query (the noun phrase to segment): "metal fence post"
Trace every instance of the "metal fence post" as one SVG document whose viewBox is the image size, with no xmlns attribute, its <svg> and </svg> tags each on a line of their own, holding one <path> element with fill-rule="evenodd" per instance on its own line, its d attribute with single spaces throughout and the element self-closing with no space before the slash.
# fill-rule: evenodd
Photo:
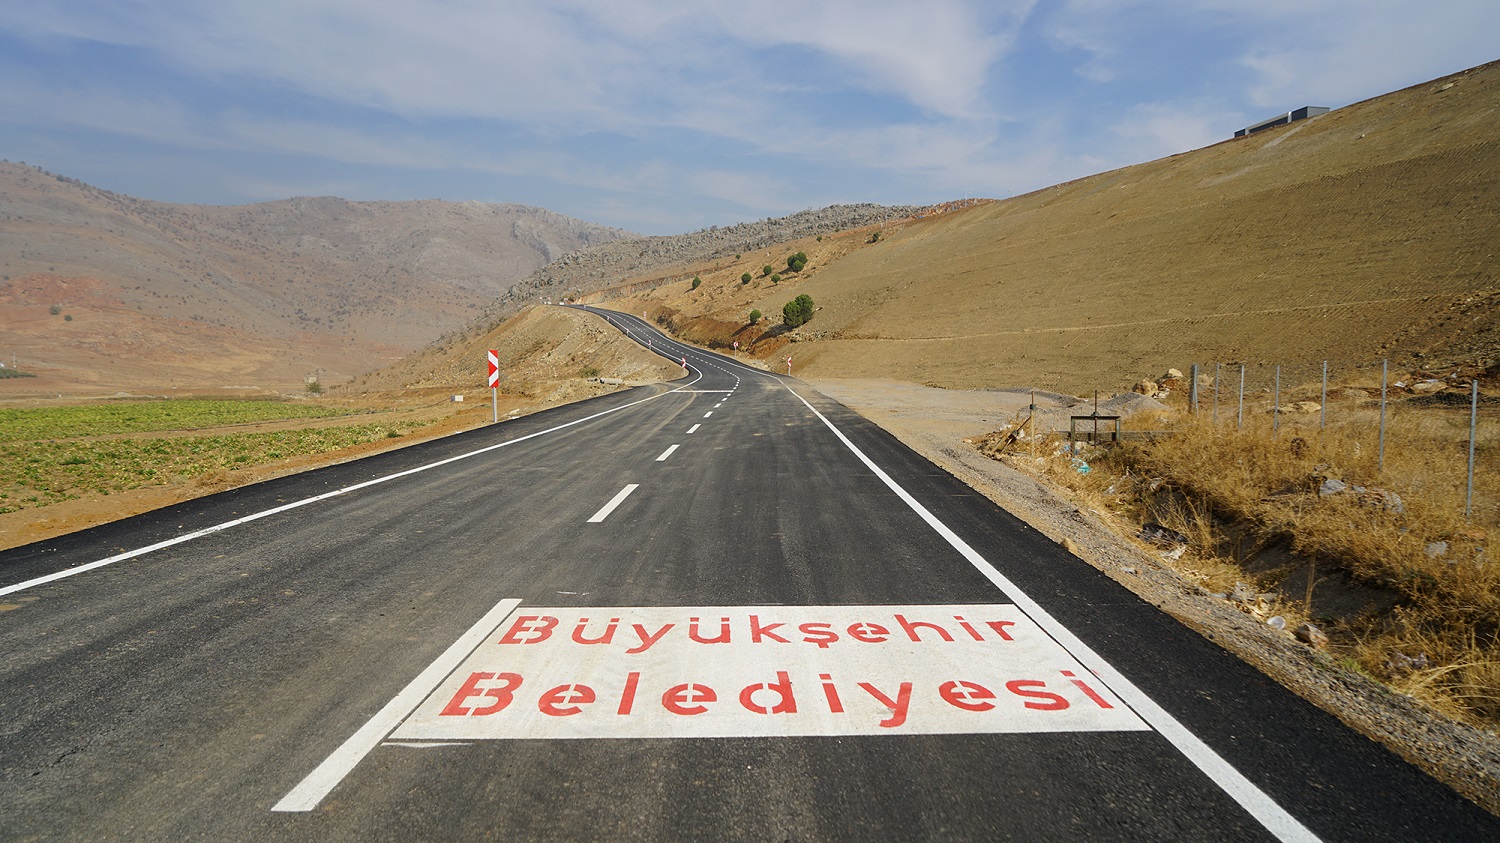
<svg viewBox="0 0 1500 843">
<path fill-rule="evenodd" d="M 1479 381 L 1475 379 L 1472 383 L 1471 402 L 1471 417 L 1469 435 L 1467 486 L 1466 494 L 1465 517 L 1466 521 L 1471 517 L 1473 492 L 1476 443 L 1477 411 L 1479 392 Z"/>
<path fill-rule="evenodd" d="M 1275 384 L 1273 396 L 1273 439 L 1279 430 L 1279 406 L 1280 384 L 1280 366 L 1278 363 L 1275 368 Z"/>
<path fill-rule="evenodd" d="M 1320 402 L 1320 430 L 1326 429 L 1327 392 L 1328 378 L 1328 367 L 1327 360 L 1324 360 L 1322 366 L 1322 392 Z"/>
<path fill-rule="evenodd" d="M 1245 365 L 1241 363 L 1239 374 L 1238 406 L 1237 423 L 1237 430 L 1242 430 L 1243 420 L 1244 396 Z"/>
<path fill-rule="evenodd" d="M 1388 367 L 1388 359 L 1382 361 L 1382 376 L 1378 455 L 1377 473 L 1383 472 L 1383 462 L 1385 446 L 1385 437 Z"/>
</svg>

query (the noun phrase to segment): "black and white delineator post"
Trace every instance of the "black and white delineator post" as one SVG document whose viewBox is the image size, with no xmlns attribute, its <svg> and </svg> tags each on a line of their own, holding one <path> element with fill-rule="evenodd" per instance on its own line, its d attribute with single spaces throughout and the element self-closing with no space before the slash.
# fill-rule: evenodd
<svg viewBox="0 0 1500 843">
<path fill-rule="evenodd" d="M 488 385 L 492 391 L 492 423 L 498 423 L 498 387 L 499 379 L 498 350 L 490 349 L 487 354 L 488 366 Z"/>
</svg>

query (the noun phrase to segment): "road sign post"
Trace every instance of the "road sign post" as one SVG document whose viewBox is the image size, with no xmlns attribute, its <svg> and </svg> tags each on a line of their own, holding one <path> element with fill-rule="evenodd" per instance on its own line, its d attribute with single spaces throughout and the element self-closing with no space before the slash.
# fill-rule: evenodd
<svg viewBox="0 0 1500 843">
<path fill-rule="evenodd" d="M 488 384 L 492 391 L 492 423 L 498 423 L 498 389 L 499 379 L 498 350 L 490 349 L 487 354 L 488 368 Z"/>
</svg>

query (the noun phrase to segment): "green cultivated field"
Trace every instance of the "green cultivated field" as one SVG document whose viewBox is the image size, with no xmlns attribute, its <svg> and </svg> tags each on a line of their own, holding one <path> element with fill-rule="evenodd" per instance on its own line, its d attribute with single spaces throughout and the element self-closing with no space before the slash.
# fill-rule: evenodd
<svg viewBox="0 0 1500 843">
<path fill-rule="evenodd" d="M 153 438 L 122 435 L 294 419 L 307 419 L 350 415 L 353 411 L 311 405 L 261 401 L 184 400 L 0 411 L 0 514 L 39 507 L 92 494 L 105 495 L 141 487 L 186 482 L 212 472 L 244 468 L 302 455 L 324 453 L 402 435 L 425 424 L 415 419 L 306 429 Z"/>
<path fill-rule="evenodd" d="M 271 401 L 186 399 L 142 402 L 100 404 L 30 409 L 0 409 L 0 442 L 29 441 L 41 439 L 67 439 L 88 436 L 102 436 L 159 431 L 188 430 L 236 424 L 348 415 L 355 411 L 308 404 Z"/>
</svg>

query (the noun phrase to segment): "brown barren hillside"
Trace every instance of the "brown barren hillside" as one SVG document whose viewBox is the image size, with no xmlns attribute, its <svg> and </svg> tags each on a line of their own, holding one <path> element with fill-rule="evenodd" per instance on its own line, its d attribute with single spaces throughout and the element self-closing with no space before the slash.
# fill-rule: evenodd
<svg viewBox="0 0 1500 843">
<path fill-rule="evenodd" d="M 676 326 L 700 320 L 687 337 L 716 345 L 735 337 L 761 358 L 795 356 L 798 372 L 821 377 L 881 377 L 960 388 L 1026 385 L 1071 392 L 1129 387 L 1138 377 L 1196 361 L 1367 363 L 1385 357 L 1488 364 L 1500 356 L 1500 145 L 1493 126 L 1500 111 L 1500 64 L 1490 64 L 1286 126 L 1172 157 L 1074 181 L 1027 195 L 887 228 L 879 242 L 867 242 L 874 229 L 799 241 L 707 275 L 700 291 L 674 284 L 643 293 L 604 295 L 609 306 L 636 312 L 655 307 Z M 782 305 L 800 292 L 810 294 L 820 308 L 811 322 L 787 337 L 742 328 L 752 307 L 779 321 Z M 782 268 L 786 253 L 807 251 L 811 266 L 773 286 L 757 275 L 762 262 Z M 739 284 L 742 270 L 757 276 L 750 285 Z"/>
<path fill-rule="evenodd" d="M 332 198 L 300 198 L 235 207 L 170 205 L 122 196 L 20 164 L 0 163 L 0 352 L 47 378 L 52 391 L 245 384 L 284 389 L 319 371 L 331 382 L 377 368 L 472 320 L 486 305 L 536 268 L 578 248 L 631 235 L 527 206 L 439 202 L 353 202 Z"/>
</svg>

